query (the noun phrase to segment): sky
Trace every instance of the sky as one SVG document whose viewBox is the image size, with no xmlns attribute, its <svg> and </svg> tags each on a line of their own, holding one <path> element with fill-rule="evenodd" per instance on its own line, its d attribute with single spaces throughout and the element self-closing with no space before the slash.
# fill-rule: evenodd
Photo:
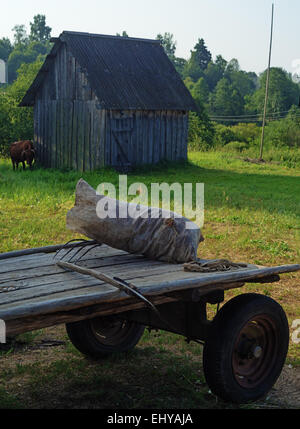
<svg viewBox="0 0 300 429">
<path fill-rule="evenodd" d="M 300 36 L 299 32 L 300 0 L 129 0 L 6 0 L 2 0 L 0 10 L 0 38 L 7 37 L 13 40 L 12 28 L 17 24 L 24 24 L 29 32 L 33 16 L 39 14 L 46 14 L 46 22 L 52 29 L 52 36 L 57 36 L 64 30 L 116 35 L 124 30 L 132 37 L 155 38 L 158 33 L 172 32 L 177 43 L 176 56 L 188 59 L 191 51 L 199 38 L 203 38 L 214 59 L 219 53 L 228 61 L 233 58 L 238 58 L 241 69 L 260 73 L 267 68 L 270 37 L 271 9 L 274 2 L 274 28 L 271 66 L 281 67 L 290 72 L 300 74 Z"/>
</svg>

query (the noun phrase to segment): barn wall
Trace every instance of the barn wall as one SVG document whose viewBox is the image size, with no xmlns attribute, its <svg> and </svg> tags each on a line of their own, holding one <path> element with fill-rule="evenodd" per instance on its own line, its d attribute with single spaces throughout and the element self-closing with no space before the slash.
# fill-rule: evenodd
<svg viewBox="0 0 300 429">
<path fill-rule="evenodd" d="M 38 160 L 44 167 L 61 168 L 66 167 L 75 169 L 81 171 L 88 171 L 103 167 L 105 165 L 104 152 L 105 112 L 98 109 L 95 101 L 67 100 L 38 100 L 35 105 L 34 115 L 35 125 L 35 144 L 37 151 Z"/>
<path fill-rule="evenodd" d="M 36 96 L 34 111 L 35 144 L 39 161 L 45 167 L 59 168 L 66 167 L 82 171 L 86 171 L 103 167 L 105 163 L 104 152 L 105 112 L 100 110 L 97 98 L 90 86 L 86 75 L 77 61 L 63 43 L 59 50 L 45 78 L 41 87 Z"/>
<path fill-rule="evenodd" d="M 89 83 L 85 72 L 76 59 L 67 48 L 66 44 L 62 44 L 56 55 L 54 60 L 43 81 L 43 84 L 37 94 L 35 99 L 46 100 L 61 100 L 65 99 L 72 100 L 82 100 L 86 101 L 93 100 L 97 100 L 97 98 Z"/>
<path fill-rule="evenodd" d="M 105 155 L 105 161 L 106 165 L 118 166 L 124 164 L 134 165 L 145 164 L 154 164 L 162 160 L 174 161 L 187 159 L 188 112 L 179 111 L 120 111 L 108 110 L 106 114 Z"/>
</svg>

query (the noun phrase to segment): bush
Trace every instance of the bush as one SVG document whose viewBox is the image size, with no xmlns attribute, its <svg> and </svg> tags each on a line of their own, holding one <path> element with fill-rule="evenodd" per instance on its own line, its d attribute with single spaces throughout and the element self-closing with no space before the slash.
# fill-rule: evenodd
<svg viewBox="0 0 300 429">
<path fill-rule="evenodd" d="M 231 129 L 235 136 L 235 140 L 238 141 L 245 142 L 249 142 L 249 143 L 253 141 L 260 136 L 261 132 L 261 129 L 257 124 L 253 123 L 240 123 L 236 125 L 231 127 Z"/>
<path fill-rule="evenodd" d="M 248 149 L 249 146 L 248 143 L 244 142 L 236 141 L 231 141 L 233 142 L 229 142 L 226 146 L 225 145 L 226 149 L 235 151 L 242 152 L 244 150 Z"/>
<path fill-rule="evenodd" d="M 298 118 L 292 118 L 288 117 L 277 121 L 270 122 L 266 127 L 265 132 L 265 139 L 267 144 L 278 147 L 286 146 L 291 147 L 300 147 L 300 126 Z"/>
<path fill-rule="evenodd" d="M 188 147 L 190 151 L 205 151 L 209 149 L 213 146 L 213 142 L 215 130 L 204 109 L 199 113 L 191 112 L 189 116 L 189 126 L 188 143 Z"/>
<path fill-rule="evenodd" d="M 230 129 L 232 128 L 222 124 L 215 124 L 215 129 L 214 144 L 217 146 L 222 146 L 226 145 L 230 142 L 236 140 L 234 132 Z"/>
</svg>

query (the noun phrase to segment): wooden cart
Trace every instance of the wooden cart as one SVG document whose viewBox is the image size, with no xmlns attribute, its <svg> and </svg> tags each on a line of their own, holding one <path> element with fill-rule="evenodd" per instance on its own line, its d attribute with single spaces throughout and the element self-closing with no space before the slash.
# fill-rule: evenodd
<svg viewBox="0 0 300 429">
<path fill-rule="evenodd" d="M 70 340 L 84 354 L 98 358 L 102 358 L 112 353 L 126 351 L 133 348 L 142 336 L 145 326 L 181 334 L 189 340 L 203 343 L 203 364 L 206 380 L 212 392 L 223 399 L 239 403 L 257 399 L 265 395 L 271 388 L 280 374 L 287 354 L 289 339 L 289 330 L 286 316 L 282 308 L 276 301 L 264 295 L 249 293 L 238 295 L 221 307 L 212 321 L 207 318 L 207 303 L 218 304 L 224 302 L 224 290 L 241 287 L 246 283 L 267 283 L 279 281 L 279 274 L 300 270 L 300 265 L 290 265 L 271 267 L 264 267 L 248 264 L 244 267 L 229 271 L 202 273 L 184 271 L 183 266 L 150 260 L 140 255 L 133 255 L 104 245 L 94 248 L 92 243 L 87 244 L 79 262 L 65 262 L 72 259 L 73 246 L 52 246 L 0 254 L 0 317 L 5 323 L 7 336 L 65 323 Z"/>
</svg>

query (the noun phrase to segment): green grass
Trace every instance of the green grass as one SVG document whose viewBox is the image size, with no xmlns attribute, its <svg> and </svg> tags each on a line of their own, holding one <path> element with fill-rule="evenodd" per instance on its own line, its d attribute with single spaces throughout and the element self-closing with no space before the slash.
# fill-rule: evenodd
<svg viewBox="0 0 300 429">
<path fill-rule="evenodd" d="M 229 408 L 233 405 L 218 402 L 209 394 L 201 366 L 202 347 L 197 344 L 187 344 L 182 337 L 158 331 L 144 334 L 138 348 L 128 355 L 112 357 L 99 365 L 86 359 L 63 337 L 67 345 L 45 355 L 31 356 L 30 344 L 35 344 L 42 332 L 24 336 L 22 350 L 11 350 L 1 354 L 0 367 L 0 407 L 45 407 L 55 408 L 76 406 L 106 408 Z M 187 163 L 175 164 L 170 163 L 154 167 L 143 167 L 129 175 L 127 183 L 142 182 L 148 186 L 152 183 L 205 183 L 205 219 L 203 233 L 205 240 L 199 247 L 199 256 L 206 258 L 227 258 L 232 260 L 269 265 L 300 262 L 300 162 L 292 166 L 270 163 L 258 165 L 245 162 L 232 153 L 220 152 L 200 153 L 191 153 Z M 118 183 L 118 173 L 110 169 L 82 174 L 78 172 L 40 169 L 13 172 L 9 161 L 1 159 L 0 164 L 0 252 L 67 242 L 75 236 L 65 228 L 66 212 L 74 205 L 74 191 L 78 179 L 82 177 L 95 187 L 102 182 Z M 299 298 L 300 278 L 298 273 L 284 275 L 280 283 L 265 285 L 252 284 L 226 293 L 226 300 L 241 292 L 256 292 L 268 295 L 277 300 L 285 309 L 291 326 L 293 320 L 300 318 Z M 291 342 L 287 362 L 295 366 L 300 365 L 299 347 Z M 211 317 L 215 311 L 215 305 L 208 310 Z M 27 362 L 22 361 L 24 355 Z"/>
</svg>

